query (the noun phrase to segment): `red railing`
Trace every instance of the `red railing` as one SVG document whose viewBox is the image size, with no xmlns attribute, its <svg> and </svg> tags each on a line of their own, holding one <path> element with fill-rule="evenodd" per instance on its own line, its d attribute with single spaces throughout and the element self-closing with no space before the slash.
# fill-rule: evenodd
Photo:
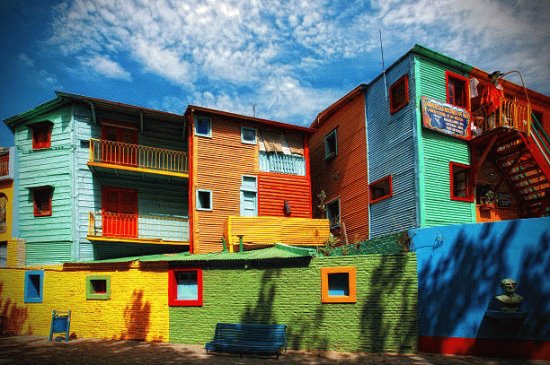
<svg viewBox="0 0 550 365">
<path fill-rule="evenodd" d="M 498 109 L 494 112 L 489 114 L 484 107 L 473 113 L 474 121 L 477 127 L 483 134 L 497 128 L 502 127 L 510 128 L 529 134 L 531 126 L 531 108 L 529 104 L 504 98 L 502 98 Z"/>
</svg>

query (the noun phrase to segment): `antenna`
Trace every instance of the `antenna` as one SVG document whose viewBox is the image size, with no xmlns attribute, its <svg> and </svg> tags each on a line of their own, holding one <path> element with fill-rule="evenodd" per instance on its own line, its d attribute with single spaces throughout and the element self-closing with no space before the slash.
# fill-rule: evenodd
<svg viewBox="0 0 550 365">
<path fill-rule="evenodd" d="M 383 72 L 385 96 L 386 96 L 386 101 L 388 98 L 388 90 L 386 77 L 386 73 L 384 59 L 383 45 L 382 38 L 381 30 L 379 27 L 379 35 L 381 54 L 382 62 Z"/>
<path fill-rule="evenodd" d="M 251 103 L 253 112 L 253 117 L 256 117 L 256 107 L 257 103 Z"/>
</svg>

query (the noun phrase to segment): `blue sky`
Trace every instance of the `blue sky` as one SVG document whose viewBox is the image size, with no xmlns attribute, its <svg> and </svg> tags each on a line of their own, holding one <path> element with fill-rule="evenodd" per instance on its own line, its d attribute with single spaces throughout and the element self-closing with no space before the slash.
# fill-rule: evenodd
<svg viewBox="0 0 550 365">
<path fill-rule="evenodd" d="M 437 0 L 335 1 L 313 0 L 304 1 L 252 0 L 245 1 L 111 0 L 52 1 L 44 0 L 0 0 L 0 32 L 2 80 L 0 84 L 0 120 L 21 112 L 55 97 L 54 90 L 60 90 L 178 113 L 182 113 L 189 103 L 250 115 L 255 104 L 256 116 L 301 125 L 309 125 L 316 114 L 357 85 L 372 80 L 382 70 L 378 30 L 382 31 L 386 66 L 418 43 L 485 70 L 520 70 L 529 88 L 550 95 L 550 1 L 478 0 Z M 0 127 L 0 145 L 11 145 L 14 141 L 4 123 Z"/>
</svg>

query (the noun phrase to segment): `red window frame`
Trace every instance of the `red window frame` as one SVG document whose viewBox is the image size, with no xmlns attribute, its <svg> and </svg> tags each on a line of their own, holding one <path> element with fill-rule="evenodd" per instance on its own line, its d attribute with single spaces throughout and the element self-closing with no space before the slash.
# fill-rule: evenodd
<svg viewBox="0 0 550 365">
<path fill-rule="evenodd" d="M 203 280 L 202 269 L 196 268 L 186 268 L 184 269 L 173 269 L 168 271 L 169 276 L 168 279 L 168 297 L 169 306 L 203 306 Z M 185 300 L 177 299 L 177 286 L 176 275 L 181 272 L 196 272 L 197 276 L 197 280 L 198 298 L 195 300 Z"/>
<path fill-rule="evenodd" d="M 469 79 L 461 75 L 448 71 L 447 70 L 445 74 L 446 80 L 446 102 L 449 104 L 468 110 L 470 110 L 469 87 Z M 456 98 L 456 89 L 455 83 L 462 83 L 463 89 L 461 92 L 461 97 L 463 101 L 463 106 L 461 103 L 457 103 Z"/>
<path fill-rule="evenodd" d="M 373 204 L 378 202 L 389 198 L 393 196 L 393 186 L 392 175 L 388 175 L 369 184 L 369 196 L 370 204 Z M 379 184 L 385 181 L 388 180 L 389 190 L 387 194 L 381 196 L 374 199 L 373 198 L 373 190 L 376 188 L 375 185 Z"/>
<path fill-rule="evenodd" d="M 34 215 L 35 217 L 52 216 L 52 198 L 53 188 L 50 186 L 46 186 L 44 187 L 40 187 L 32 189 L 33 199 Z"/>
<path fill-rule="evenodd" d="M 463 164 L 454 162 L 449 162 L 450 184 L 450 200 L 469 202 L 474 202 L 473 186 L 472 185 L 473 180 L 471 175 L 472 173 L 472 169 L 470 165 Z M 455 194 L 455 184 L 456 174 L 461 172 L 465 171 L 466 184 L 465 189 L 465 196 L 460 196 Z M 457 167 L 463 170 L 461 171 L 454 172 Z"/>
<path fill-rule="evenodd" d="M 51 136 L 53 127 L 53 123 L 48 121 L 32 124 L 30 127 L 32 130 L 32 146 L 33 150 L 38 149 L 51 148 Z"/>
<path fill-rule="evenodd" d="M 389 90 L 390 100 L 390 114 L 394 114 L 400 110 L 409 103 L 410 99 L 409 98 L 409 92 L 408 75 L 404 75 L 391 86 Z M 401 103 L 397 104 L 394 95 L 395 91 L 399 91 L 399 87 L 403 87 L 405 95 L 404 94 L 404 99 Z"/>
</svg>

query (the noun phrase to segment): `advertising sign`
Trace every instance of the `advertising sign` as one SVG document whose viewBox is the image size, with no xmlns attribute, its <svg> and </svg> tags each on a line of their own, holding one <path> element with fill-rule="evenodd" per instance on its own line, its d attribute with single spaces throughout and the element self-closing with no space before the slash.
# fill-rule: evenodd
<svg viewBox="0 0 550 365">
<path fill-rule="evenodd" d="M 469 140 L 471 136 L 471 132 L 469 127 L 470 115 L 465 109 L 422 96 L 421 100 L 422 110 L 422 121 L 424 127 L 453 137 L 462 139 Z"/>
</svg>

